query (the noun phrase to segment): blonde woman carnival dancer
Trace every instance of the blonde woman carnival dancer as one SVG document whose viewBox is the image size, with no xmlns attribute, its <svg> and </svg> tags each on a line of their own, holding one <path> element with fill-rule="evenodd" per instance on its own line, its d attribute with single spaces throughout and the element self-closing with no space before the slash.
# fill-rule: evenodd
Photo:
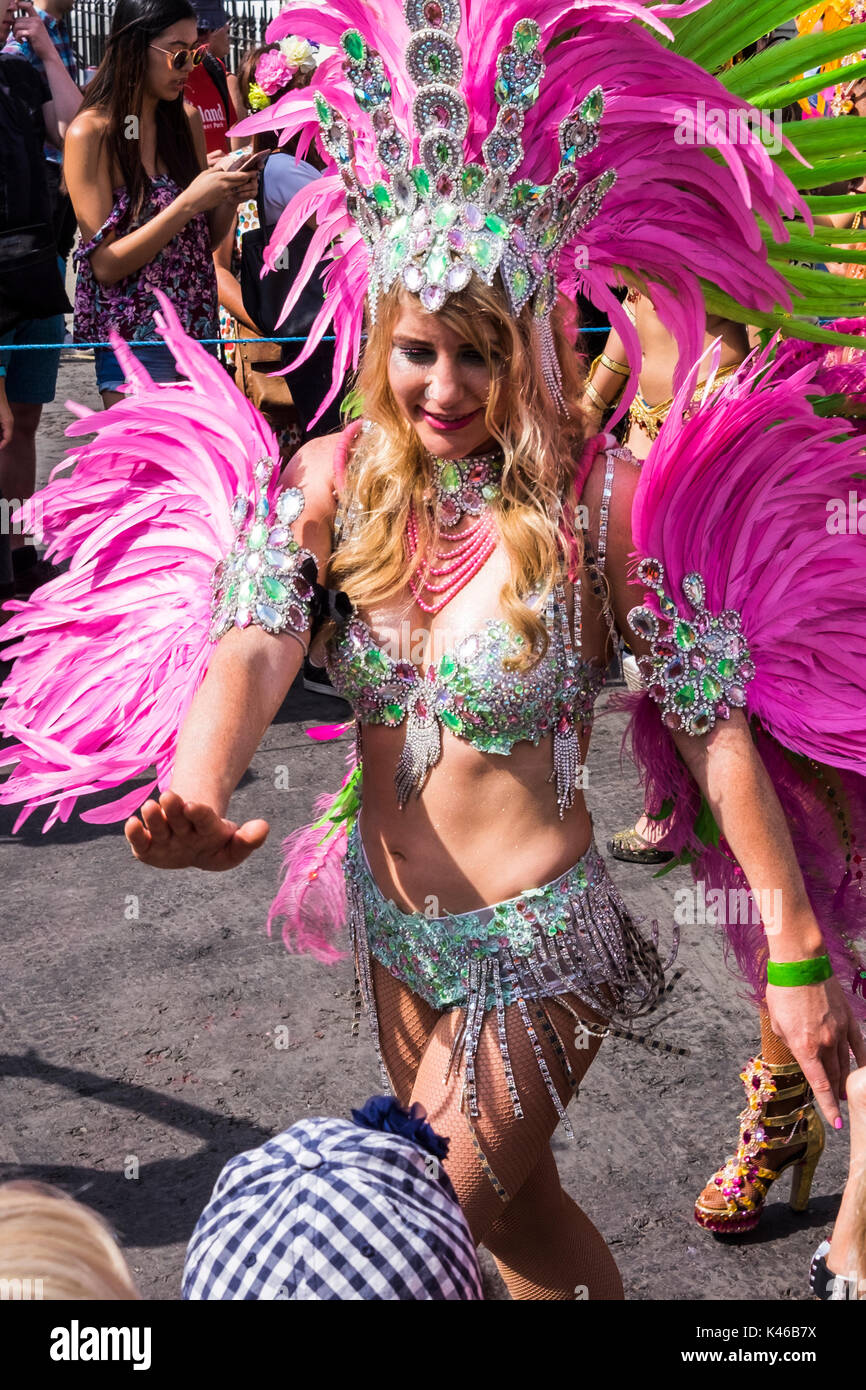
<svg viewBox="0 0 866 1390">
<path fill-rule="evenodd" d="M 769 563 L 760 553 L 742 576 L 726 561 L 725 532 L 706 500 L 755 454 L 733 426 L 758 414 L 765 467 L 788 469 L 791 453 L 766 435 L 768 420 L 791 426 L 821 473 L 798 508 L 760 509 L 760 525 L 794 548 L 817 487 L 833 488 L 852 469 L 853 445 L 814 416 L 801 391 L 756 372 L 730 395 L 731 433 L 698 450 L 706 471 L 695 481 L 689 430 L 705 427 L 700 410 L 676 429 L 696 380 L 684 372 L 662 472 L 621 459 L 608 436 L 583 440 L 573 360 L 560 328 L 557 289 L 575 283 L 575 248 L 599 242 L 581 279 L 607 308 L 605 253 L 618 256 L 617 211 L 647 189 L 646 149 L 667 142 L 667 107 L 648 92 L 644 126 L 632 149 L 616 118 L 634 106 L 595 82 L 598 48 L 625 44 L 661 89 L 731 101 L 708 75 L 652 38 L 660 13 L 584 4 L 576 33 L 557 15 L 413 0 L 404 12 L 292 8 L 275 23 L 341 46 L 304 93 L 287 95 L 270 113 L 286 129 L 307 127 L 329 162 L 327 174 L 289 204 L 270 251 L 315 213 L 321 236 L 312 256 L 333 245 L 325 305 L 307 350 L 336 318 L 335 391 L 360 340 L 365 300 L 368 336 L 358 379 L 363 424 L 304 446 L 278 479 L 273 434 L 180 327 L 164 296 L 161 329 L 189 382 L 155 387 L 139 376 L 129 400 L 71 427 L 99 438 L 77 450 L 75 474 L 43 499 L 43 526 L 73 567 L 8 623 L 11 640 L 21 639 L 3 713 L 17 763 L 0 796 L 67 816 L 81 791 L 109 788 L 155 761 L 158 792 L 124 827 L 135 857 L 157 868 L 232 869 L 265 841 L 267 823 L 230 821 L 229 799 L 315 638 L 324 647 L 332 682 L 355 706 L 359 763 L 319 825 L 288 837 L 285 881 L 271 912 L 290 947 L 334 959 L 345 909 L 359 992 L 387 1081 L 402 1102 L 419 1101 L 450 1143 L 448 1169 L 475 1239 L 489 1248 L 514 1299 L 622 1298 L 622 1281 L 601 1235 L 561 1186 L 549 1142 L 610 1026 L 622 1033 L 663 996 L 665 965 L 620 898 L 597 851 L 581 788 L 594 709 L 616 631 L 632 631 L 636 653 L 653 668 L 645 731 L 706 802 L 739 873 L 756 893 L 781 888 L 785 915 L 766 945 L 782 972 L 845 950 L 812 907 L 791 828 L 749 724 L 753 688 L 778 740 L 798 744 L 775 680 L 792 638 L 750 605 Z M 830 1121 L 837 1119 L 849 1048 L 866 1060 L 843 981 L 835 974 L 767 989 L 774 1028 L 790 1044 Z M 767 307 L 786 301 L 785 282 L 730 211 L 739 183 L 714 165 L 725 197 L 706 213 L 707 238 L 738 245 L 729 262 Z M 664 247 L 670 196 L 647 199 L 646 241 L 630 236 L 638 273 L 666 277 L 693 304 L 696 279 L 679 246 Z M 820 699 L 844 695 L 865 724 L 864 697 L 845 664 L 829 661 L 825 689 L 799 710 L 815 752 L 823 754 Z M 739 171 L 765 213 L 797 202 L 782 175 L 747 155 Z M 822 614 L 848 605 L 863 577 L 862 553 L 842 548 L 839 582 L 821 573 Z M 44 625 L 77 683 L 67 700 L 44 668 Z M 666 191 L 703 181 L 699 152 L 686 150 Z M 119 673 L 118 662 L 130 613 L 144 661 Z M 673 315 L 684 342 L 700 343 L 704 310 Z M 127 793 L 86 817 L 123 819 L 138 803 Z M 109 457 L 119 492 L 93 520 Z M 148 603 L 118 602 L 117 584 L 146 582 Z M 697 656 L 714 661 L 719 675 L 696 691 Z M 138 718 L 107 730 L 104 709 L 138 710 Z M 404 624 L 421 638 L 422 654 L 401 647 Z M 669 643 L 688 642 L 677 668 Z M 791 574 L 795 599 L 811 580 Z"/>
</svg>

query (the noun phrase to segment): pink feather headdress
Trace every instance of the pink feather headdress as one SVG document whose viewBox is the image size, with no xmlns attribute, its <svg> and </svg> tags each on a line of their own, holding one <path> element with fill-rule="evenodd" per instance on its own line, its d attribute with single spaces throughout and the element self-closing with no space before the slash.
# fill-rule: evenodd
<svg viewBox="0 0 866 1390">
<path fill-rule="evenodd" d="M 702 349 L 705 319 L 701 280 L 766 313 L 791 306 L 786 280 L 768 261 L 757 218 L 784 240 L 783 217 L 805 209 L 799 196 L 759 141 L 716 146 L 722 160 L 711 159 L 697 129 L 695 144 L 678 144 L 674 134 L 683 111 L 748 109 L 704 70 L 658 41 L 672 36 L 662 20 L 700 5 L 643 7 L 624 0 L 545 0 L 376 0 L 332 0 L 318 7 L 292 0 L 268 29 L 269 41 L 299 29 L 340 51 L 320 64 L 309 88 L 288 94 L 235 127 L 239 135 L 278 129 L 283 143 L 297 136 L 300 155 L 314 140 L 325 163 L 325 176 L 299 192 L 282 213 L 266 251 L 269 269 L 311 216 L 317 225 L 299 275 L 282 309 L 287 316 L 322 259 L 326 299 L 295 366 L 307 359 L 330 329 L 338 341 L 331 387 L 321 409 L 333 400 L 348 368 L 359 361 L 365 301 L 399 279 L 432 310 L 476 273 L 489 281 L 499 271 L 515 312 L 529 301 L 543 330 L 558 292 L 583 293 L 610 317 L 634 363 L 641 359 L 635 330 L 612 290 L 627 276 L 649 289 L 662 321 L 680 342 L 680 376 Z M 634 379 L 618 409 L 625 410 L 636 386 Z"/>
</svg>

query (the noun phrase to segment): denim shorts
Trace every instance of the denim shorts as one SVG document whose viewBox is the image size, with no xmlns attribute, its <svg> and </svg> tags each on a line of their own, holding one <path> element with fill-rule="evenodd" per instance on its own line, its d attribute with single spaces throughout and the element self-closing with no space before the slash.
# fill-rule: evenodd
<svg viewBox="0 0 866 1390">
<path fill-rule="evenodd" d="M 60 349 L 65 333 L 65 321 L 62 313 L 50 317 L 23 321 L 0 339 L 0 363 L 6 367 L 6 391 L 9 402 L 19 404 L 44 404 L 54 401 L 60 356 Z M 31 351 L 3 352 L 4 345 L 29 343 L 57 345 L 52 347 L 36 347 Z"/>
<path fill-rule="evenodd" d="M 155 382 L 162 383 L 172 382 L 184 379 L 178 369 L 170 349 L 164 345 L 138 345 L 129 342 L 130 349 Z M 96 348 L 95 353 L 95 366 L 98 391 L 119 391 L 124 385 L 126 380 L 124 372 L 114 352 L 108 348 Z M 212 356 L 218 355 L 216 345 L 203 345 Z"/>
</svg>

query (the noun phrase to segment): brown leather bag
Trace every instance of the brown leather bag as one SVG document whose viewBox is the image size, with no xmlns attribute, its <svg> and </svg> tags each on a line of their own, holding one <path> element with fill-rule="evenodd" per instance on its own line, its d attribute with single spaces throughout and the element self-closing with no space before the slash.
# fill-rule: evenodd
<svg viewBox="0 0 866 1390">
<path fill-rule="evenodd" d="M 295 410 L 286 377 L 275 377 L 268 375 L 281 367 L 281 348 L 279 343 L 260 341 L 236 343 L 236 383 L 250 401 L 267 416 L 276 411 Z M 258 335 L 239 323 L 237 337 L 258 339 Z"/>
</svg>

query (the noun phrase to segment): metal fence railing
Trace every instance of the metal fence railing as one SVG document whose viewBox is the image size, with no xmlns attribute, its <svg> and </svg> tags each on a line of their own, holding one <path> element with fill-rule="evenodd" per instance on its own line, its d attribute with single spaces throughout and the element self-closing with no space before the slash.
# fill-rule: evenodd
<svg viewBox="0 0 866 1390">
<path fill-rule="evenodd" d="M 67 17 L 73 45 L 79 60 L 83 80 L 86 69 L 95 69 L 101 61 L 115 6 L 115 0 L 78 0 Z M 239 61 L 248 48 L 264 42 L 264 33 L 268 23 L 279 12 L 279 4 L 272 0 L 223 0 L 224 6 L 231 18 L 229 68 L 236 73 Z"/>
</svg>

